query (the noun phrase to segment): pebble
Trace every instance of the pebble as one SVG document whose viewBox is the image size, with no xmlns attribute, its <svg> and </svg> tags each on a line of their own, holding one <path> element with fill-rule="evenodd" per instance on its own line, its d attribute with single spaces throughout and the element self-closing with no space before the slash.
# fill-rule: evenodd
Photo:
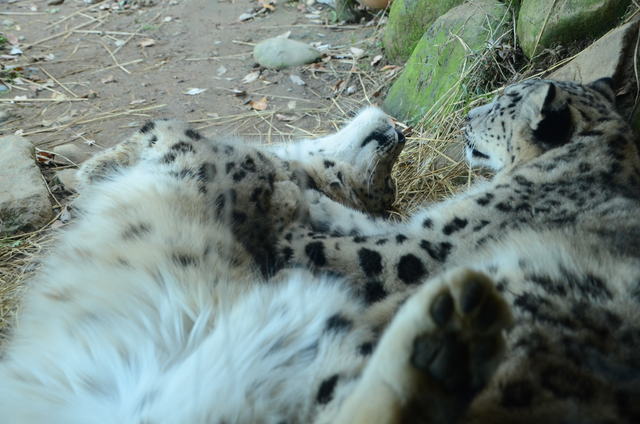
<svg viewBox="0 0 640 424">
<path fill-rule="evenodd" d="M 311 63 L 319 59 L 323 55 L 320 51 L 302 42 L 280 37 L 276 37 L 262 41 L 256 45 L 253 52 L 254 58 L 258 64 L 265 67 L 275 69 L 279 69 Z"/>
</svg>

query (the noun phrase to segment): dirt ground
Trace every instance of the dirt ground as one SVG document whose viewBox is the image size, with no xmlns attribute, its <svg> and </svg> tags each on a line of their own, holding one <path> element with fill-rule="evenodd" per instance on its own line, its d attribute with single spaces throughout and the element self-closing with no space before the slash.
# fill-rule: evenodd
<svg viewBox="0 0 640 424">
<path fill-rule="evenodd" d="M 366 104 L 379 102 L 380 88 L 398 72 L 396 68 L 385 69 L 383 61 L 371 67 L 371 61 L 379 52 L 377 36 L 381 28 L 380 16 L 360 25 L 331 25 L 331 9 L 324 5 L 270 0 L 155 0 L 151 6 L 144 6 L 145 1 L 104 1 L 91 5 L 79 0 L 66 0 L 62 5 L 48 6 L 45 1 L 1 0 L 0 5 L 0 31 L 19 39 L 18 46 L 24 53 L 12 60 L 6 53 L 1 59 L 5 69 L 18 67 L 18 80 L 3 80 L 12 90 L 0 92 L 0 108 L 8 109 L 12 116 L 0 129 L 0 134 L 23 134 L 39 148 L 46 150 L 72 141 L 88 151 L 98 150 L 115 144 L 149 118 L 172 117 L 188 120 L 205 132 L 230 132 L 268 142 L 275 139 L 314 135 L 325 132 Z M 317 64 L 280 71 L 259 69 L 252 56 L 253 45 L 261 40 L 289 32 L 290 38 L 323 46 L 327 50 L 323 61 Z M 253 10 L 261 10 L 254 19 L 240 21 L 238 17 Z M 195 95 L 183 94 L 194 88 L 207 90 Z M 295 84 L 290 75 L 299 76 L 306 85 Z M 255 76 L 257 70 L 261 75 L 251 83 L 242 81 Z"/>
</svg>

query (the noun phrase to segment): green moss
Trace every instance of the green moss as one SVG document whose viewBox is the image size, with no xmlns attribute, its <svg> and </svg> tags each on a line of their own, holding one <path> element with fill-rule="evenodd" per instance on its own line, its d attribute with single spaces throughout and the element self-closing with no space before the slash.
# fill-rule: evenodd
<svg viewBox="0 0 640 424">
<path fill-rule="evenodd" d="M 532 57 L 543 48 L 559 44 L 565 44 L 580 40 L 598 37 L 616 25 L 631 3 L 631 0 L 567 0 L 563 2 L 551 0 L 522 0 L 518 18 L 517 32 L 520 45 L 527 56 Z"/>
<path fill-rule="evenodd" d="M 461 4 L 465 0 L 395 0 L 392 4 L 390 11 L 389 20 L 385 28 L 383 41 L 387 57 L 393 62 L 402 63 L 408 59 L 414 48 L 430 25 L 439 17 L 455 6 Z"/>
<path fill-rule="evenodd" d="M 395 117 L 414 123 L 435 107 L 458 100 L 466 93 L 465 80 L 470 77 L 478 78 L 478 75 L 463 75 L 473 67 L 473 63 L 483 54 L 490 39 L 503 33 L 508 30 L 508 19 L 503 19 L 509 10 L 506 5 L 495 0 L 475 0 L 450 10 L 436 21 L 422 37 L 408 61 L 403 73 L 391 88 L 383 106 L 386 111 Z"/>
</svg>

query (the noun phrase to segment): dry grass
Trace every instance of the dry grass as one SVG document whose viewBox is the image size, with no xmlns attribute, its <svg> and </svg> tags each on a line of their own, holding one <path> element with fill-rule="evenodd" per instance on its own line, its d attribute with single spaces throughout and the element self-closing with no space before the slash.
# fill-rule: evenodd
<svg viewBox="0 0 640 424">
<path fill-rule="evenodd" d="M 12 327 L 21 296 L 25 288 L 25 281 L 36 269 L 43 252 L 52 242 L 53 238 L 50 229 L 50 224 L 39 230 L 31 233 L 0 238 L 0 347 L 9 335 L 9 329 Z"/>
</svg>

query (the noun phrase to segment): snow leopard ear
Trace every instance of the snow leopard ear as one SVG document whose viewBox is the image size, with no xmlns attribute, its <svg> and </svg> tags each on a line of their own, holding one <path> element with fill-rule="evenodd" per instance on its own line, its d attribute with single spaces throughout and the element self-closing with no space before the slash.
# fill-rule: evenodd
<svg viewBox="0 0 640 424">
<path fill-rule="evenodd" d="M 612 78 L 608 77 L 604 77 L 596 80 L 586 85 L 594 90 L 603 95 L 606 99 L 615 104 L 615 97 L 616 97 L 614 89 L 614 82 Z"/>
<path fill-rule="evenodd" d="M 574 128 L 573 118 L 565 97 L 561 89 L 552 82 L 543 82 L 530 93 L 527 100 L 527 113 L 528 111 L 534 141 L 547 149 L 559 146 L 567 143 L 571 138 Z"/>
</svg>

